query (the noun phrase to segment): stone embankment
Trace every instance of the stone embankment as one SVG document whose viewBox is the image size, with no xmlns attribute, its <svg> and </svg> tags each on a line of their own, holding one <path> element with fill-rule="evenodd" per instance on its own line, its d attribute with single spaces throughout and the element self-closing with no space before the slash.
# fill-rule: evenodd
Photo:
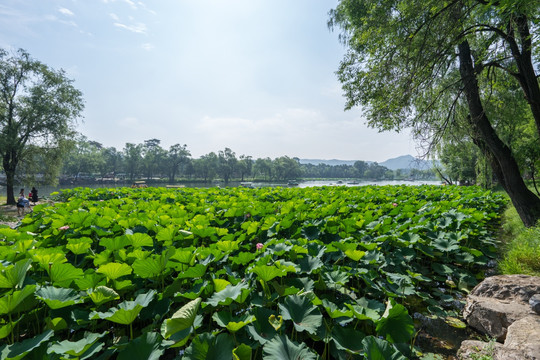
<svg viewBox="0 0 540 360">
<path fill-rule="evenodd" d="M 540 360 L 540 277 L 521 275 L 500 275 L 487 278 L 475 287 L 469 295 L 464 310 L 463 315 L 469 326 L 493 340 L 488 342 L 473 340 L 463 341 L 457 356 L 463 360 L 485 358 L 491 357 L 495 360 Z"/>
</svg>

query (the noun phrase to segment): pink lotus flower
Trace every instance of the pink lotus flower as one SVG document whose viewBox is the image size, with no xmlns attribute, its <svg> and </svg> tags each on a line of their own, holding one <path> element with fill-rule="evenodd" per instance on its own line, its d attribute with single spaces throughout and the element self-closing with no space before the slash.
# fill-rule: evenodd
<svg viewBox="0 0 540 360">
<path fill-rule="evenodd" d="M 399 205 L 396 203 L 391 204 L 394 206 L 392 207 L 396 207 Z"/>
<path fill-rule="evenodd" d="M 59 227 L 59 230 L 66 230 L 70 228 L 68 225 L 64 225 L 66 226 Z"/>
<path fill-rule="evenodd" d="M 260 250 L 265 246 L 261 243 L 257 243 L 256 245 L 256 249 L 259 250 Z"/>
</svg>

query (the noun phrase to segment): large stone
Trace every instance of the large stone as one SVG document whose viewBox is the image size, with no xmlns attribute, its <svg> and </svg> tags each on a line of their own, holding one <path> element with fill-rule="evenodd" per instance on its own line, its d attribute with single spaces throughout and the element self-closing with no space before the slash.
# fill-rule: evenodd
<svg viewBox="0 0 540 360">
<path fill-rule="evenodd" d="M 496 338 L 498 342 L 503 342 L 506 337 L 508 327 L 514 322 L 533 313 L 529 305 L 515 302 L 504 302 L 500 300 L 473 296 L 468 296 L 463 315 L 469 325 L 481 333 L 487 335 L 492 338 Z"/>
<path fill-rule="evenodd" d="M 531 306 L 532 310 L 536 312 L 538 314 L 540 314 L 540 294 L 535 294 L 529 299 L 529 303 Z"/>
<path fill-rule="evenodd" d="M 528 303 L 529 299 L 535 294 L 540 293 L 540 277 L 535 277 L 523 275 L 502 275 L 490 277 L 486 279 L 475 287 L 467 298 L 467 302 L 462 315 L 469 325 L 478 331 L 502 342 L 505 340 L 508 327 L 514 322 L 534 313 Z"/>
<path fill-rule="evenodd" d="M 485 358 L 491 358 L 495 360 L 538 360 L 539 358 L 535 356 L 531 356 L 519 349 L 514 349 L 508 348 L 499 343 L 493 342 L 485 342 L 473 340 L 467 340 L 462 343 L 457 355 L 460 360 L 473 360 Z"/>
<path fill-rule="evenodd" d="M 524 275 L 499 275 L 487 278 L 479 284 L 471 291 L 470 295 L 474 296 L 492 298 L 507 301 L 516 301 L 526 304 L 532 296 L 540 292 L 540 277 Z"/>
<path fill-rule="evenodd" d="M 532 315 L 523 318 L 513 323 L 508 327 L 508 331 L 504 346 L 506 348 L 520 351 L 526 355 L 532 358 L 540 359 L 540 316 L 536 315 Z"/>
</svg>

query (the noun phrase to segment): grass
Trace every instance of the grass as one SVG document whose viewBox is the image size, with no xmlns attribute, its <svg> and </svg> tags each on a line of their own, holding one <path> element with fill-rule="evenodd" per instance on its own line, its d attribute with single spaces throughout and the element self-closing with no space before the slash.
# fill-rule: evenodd
<svg viewBox="0 0 540 360">
<path fill-rule="evenodd" d="M 540 276 L 540 225 L 530 228 L 526 228 L 522 223 L 514 207 L 510 207 L 505 212 L 503 216 L 502 237 L 504 244 L 501 253 L 502 260 L 499 263 L 499 267 L 502 274 L 522 274 Z"/>
</svg>

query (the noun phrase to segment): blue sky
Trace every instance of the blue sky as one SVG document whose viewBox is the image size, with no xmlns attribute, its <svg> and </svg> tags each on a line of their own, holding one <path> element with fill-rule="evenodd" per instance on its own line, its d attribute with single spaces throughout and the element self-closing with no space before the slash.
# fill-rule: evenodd
<svg viewBox="0 0 540 360">
<path fill-rule="evenodd" d="M 62 68 L 84 94 L 85 112 L 77 129 L 90 139 L 121 150 L 126 142 L 141 143 L 146 139 L 158 138 L 165 149 L 176 143 L 186 144 L 194 157 L 229 147 L 238 154 L 273 158 L 284 155 L 301 158 L 383 160 L 405 154 L 416 155 L 414 143 L 408 133 L 381 133 L 364 125 L 361 109 L 343 110 L 345 102 L 335 72 L 346 49 L 338 42 L 338 34 L 327 29 L 328 11 L 338 3 L 332 0 L 17 0 L 3 0 L 0 6 L 0 46 L 7 49 L 23 48 L 35 58 L 57 69 Z"/>
</svg>

